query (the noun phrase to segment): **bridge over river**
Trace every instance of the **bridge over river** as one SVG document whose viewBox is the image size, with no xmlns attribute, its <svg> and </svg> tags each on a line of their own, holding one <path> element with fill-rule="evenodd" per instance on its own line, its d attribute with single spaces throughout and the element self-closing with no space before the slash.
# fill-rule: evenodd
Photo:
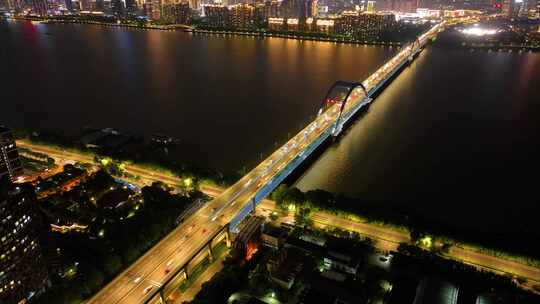
<svg viewBox="0 0 540 304">
<path fill-rule="evenodd" d="M 330 88 L 315 119 L 282 146 L 243 177 L 220 195 L 189 216 L 173 231 L 93 297 L 86 303 L 93 304 L 140 303 L 172 303 L 180 285 L 200 262 L 213 256 L 212 252 L 216 245 L 223 242 L 230 247 L 229 232 L 236 232 L 238 225 L 248 214 L 252 212 L 258 203 L 272 191 L 318 147 L 329 138 L 338 136 L 347 122 L 363 107 L 373 101 L 372 97 L 419 54 L 426 43 L 444 28 L 444 23 L 438 23 L 411 43 L 401 48 L 398 53 L 362 82 L 352 82 L 338 81 Z"/>
</svg>

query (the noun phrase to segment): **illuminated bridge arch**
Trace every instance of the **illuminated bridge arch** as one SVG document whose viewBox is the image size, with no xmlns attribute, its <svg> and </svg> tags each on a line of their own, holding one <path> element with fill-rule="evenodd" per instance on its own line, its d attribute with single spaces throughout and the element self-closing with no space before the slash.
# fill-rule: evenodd
<svg viewBox="0 0 540 304">
<path fill-rule="evenodd" d="M 329 107 L 335 104 L 340 104 L 340 108 L 338 116 L 335 125 L 334 130 L 334 134 L 336 134 L 335 130 L 341 128 L 341 122 L 342 114 L 349 99 L 351 95 L 357 88 L 361 88 L 365 96 L 368 96 L 367 90 L 363 84 L 358 82 L 337 81 L 331 86 L 322 102 L 321 107 L 319 111 L 319 116 Z"/>
<path fill-rule="evenodd" d="M 366 96 L 368 95 L 367 91 L 365 87 L 362 83 L 356 82 L 349 82 L 340 80 L 334 83 L 329 89 L 325 97 L 322 101 L 318 115 L 322 114 L 328 107 L 334 105 L 332 104 L 341 103 L 340 114 L 343 110 L 348 99 L 351 94 L 356 88 L 360 87 Z"/>
</svg>

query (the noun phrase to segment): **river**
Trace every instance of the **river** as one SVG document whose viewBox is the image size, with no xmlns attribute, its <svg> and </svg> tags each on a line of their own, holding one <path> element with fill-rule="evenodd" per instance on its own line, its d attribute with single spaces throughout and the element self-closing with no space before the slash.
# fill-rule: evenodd
<svg viewBox="0 0 540 304">
<path fill-rule="evenodd" d="M 194 35 L 182 32 L 149 31 L 89 25 L 51 25 L 0 21 L 0 61 L 1 99 L 0 121 L 10 126 L 49 130 L 74 135 L 86 126 L 109 127 L 140 134 L 164 133 L 181 139 L 172 156 L 186 162 L 224 171 L 250 167 L 301 127 L 317 112 L 321 99 L 335 80 L 362 80 L 395 52 L 395 48 L 280 39 L 214 35 Z M 493 232 L 503 238 L 519 233 L 540 233 L 540 225 L 534 224 L 540 212 L 537 202 L 538 144 L 540 139 L 540 54 L 451 50 L 431 45 L 379 95 L 366 113 L 362 114 L 304 173 L 294 184 L 302 190 L 323 189 L 421 214 L 438 222 L 462 228 Z"/>
<path fill-rule="evenodd" d="M 316 113 L 327 90 L 337 79 L 354 80 L 363 79 L 394 53 L 396 49 L 320 42 L 304 42 L 296 40 L 197 34 L 83 25 L 67 25 L 33 24 L 29 22 L 13 22 L 0 25 L 1 77 L 3 86 L 2 99 L 8 101 L 0 116 L 5 123 L 14 127 L 27 127 L 73 133 L 80 132 L 84 126 L 110 127 L 147 135 L 161 133 L 177 137 L 181 142 L 180 148 L 174 151 L 176 157 L 185 162 L 226 171 L 252 166 L 301 127 Z"/>
</svg>

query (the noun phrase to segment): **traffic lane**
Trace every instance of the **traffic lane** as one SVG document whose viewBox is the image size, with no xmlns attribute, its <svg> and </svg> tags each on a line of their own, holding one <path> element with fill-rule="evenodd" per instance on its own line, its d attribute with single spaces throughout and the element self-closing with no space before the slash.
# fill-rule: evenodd
<svg viewBox="0 0 540 304">
<path fill-rule="evenodd" d="M 215 229 L 209 228 L 202 228 L 197 230 L 191 242 L 188 242 L 183 246 L 178 247 L 176 252 L 173 255 L 166 258 L 167 262 L 165 265 L 161 265 L 152 272 L 148 279 L 151 281 L 159 282 L 163 284 L 174 275 L 174 271 L 178 270 L 182 266 L 186 264 L 193 253 L 204 246 L 209 241 L 208 236 L 216 233 L 222 228 L 214 224 Z M 199 258 L 206 254 L 202 248 Z M 137 294 L 135 293 L 133 298 L 137 299 Z M 205 229 L 206 231 L 203 236 L 202 232 Z M 168 266 L 166 265 L 170 262 L 173 262 Z M 168 268 L 170 272 L 164 271 Z"/>
<path fill-rule="evenodd" d="M 137 276 L 144 277 L 151 273 L 152 270 L 159 266 L 163 259 L 163 253 L 169 251 L 171 246 L 177 243 L 180 235 L 189 229 L 193 220 L 191 220 L 186 222 L 186 226 L 180 226 L 174 230 L 134 263 L 124 272 L 116 277 L 114 281 L 110 283 L 95 296 L 91 299 L 89 303 L 117 303 L 121 298 L 130 293 L 132 289 L 137 288 L 141 285 L 141 282 L 137 283 L 135 287 L 131 284 L 135 281 L 129 280 L 131 274 L 136 273 Z"/>
<path fill-rule="evenodd" d="M 238 197 L 235 201 L 239 201 L 243 203 L 235 204 L 231 203 L 223 210 L 223 214 L 226 215 L 226 221 L 223 217 L 219 220 L 227 222 L 231 220 L 233 216 L 241 210 L 246 207 L 247 204 L 250 204 L 252 199 L 260 189 L 260 187 L 257 187 L 256 183 L 252 183 L 245 191 L 242 195 Z M 282 159 L 278 162 L 273 165 L 279 167 L 279 165 L 286 164 L 290 163 L 295 157 L 297 157 L 301 150 L 300 147 L 293 149 L 291 149 L 286 157 L 279 155 Z M 271 171 L 273 174 L 268 176 L 270 180 L 275 177 L 278 172 Z M 254 169 L 247 175 L 252 176 L 255 174 Z M 318 136 L 317 134 L 313 136 Z"/>
<path fill-rule="evenodd" d="M 165 262 L 161 264 L 150 273 L 149 278 L 152 280 L 163 283 L 167 279 L 172 276 L 175 270 L 187 263 L 190 256 L 198 249 L 204 246 L 208 241 L 210 236 L 218 232 L 222 228 L 218 225 L 204 225 L 201 223 L 199 228 L 193 231 L 186 241 L 179 245 L 174 246 L 173 252 L 163 256 Z"/>
<path fill-rule="evenodd" d="M 510 273 L 533 280 L 540 283 L 540 269 L 535 267 L 522 264 L 517 262 L 511 261 L 488 255 L 453 246 L 450 250 L 450 256 L 478 266 L 484 266 L 505 272 Z"/>
<path fill-rule="evenodd" d="M 332 226 L 349 229 L 366 235 L 370 235 L 377 238 L 397 243 L 404 242 L 409 242 L 410 238 L 409 234 L 405 233 L 401 233 L 387 228 L 378 227 L 374 225 L 362 223 L 340 218 L 339 217 L 319 212 L 315 212 L 312 216 L 313 220 L 318 222 Z"/>
<path fill-rule="evenodd" d="M 152 292 L 144 293 L 145 289 L 148 287 L 148 283 L 154 283 L 159 287 L 166 281 L 167 277 L 172 276 L 172 273 L 181 266 L 186 263 L 189 256 L 188 252 L 196 250 L 204 245 L 204 240 L 194 238 L 183 242 L 181 246 L 178 246 L 177 242 L 180 239 L 173 239 L 167 244 L 167 248 L 160 250 L 158 254 L 155 258 L 158 262 L 142 270 L 146 275 L 142 281 L 130 292 L 122 299 L 122 303 L 138 303 L 149 296 Z M 171 270 L 168 274 L 164 272 L 167 267 L 167 263 L 172 260 L 176 260 L 173 265 L 169 265 Z M 198 233 L 202 228 L 193 230 L 193 233 Z M 181 252 L 177 252 L 180 247 L 185 248 Z"/>
<path fill-rule="evenodd" d="M 128 304 L 135 303 L 143 303 L 144 300 L 149 299 L 152 294 L 161 287 L 161 283 L 146 278 L 141 280 L 140 284 L 137 284 L 136 288 L 132 289 L 130 293 L 122 298 L 120 302 L 116 302 L 118 303 Z"/>
<path fill-rule="evenodd" d="M 329 226 L 333 226 L 342 228 L 346 228 L 366 235 L 370 235 L 383 241 L 384 240 L 394 243 L 407 242 L 411 240 L 407 233 L 403 233 L 385 228 L 366 223 L 357 222 L 322 212 L 317 211 L 313 213 L 312 218 L 315 222 Z M 259 208 L 270 212 L 279 211 L 274 202 L 266 199 L 260 203 Z"/>
</svg>

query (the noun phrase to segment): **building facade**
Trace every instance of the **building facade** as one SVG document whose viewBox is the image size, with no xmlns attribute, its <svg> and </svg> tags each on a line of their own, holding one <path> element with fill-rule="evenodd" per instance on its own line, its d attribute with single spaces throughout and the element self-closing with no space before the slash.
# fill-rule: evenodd
<svg viewBox="0 0 540 304">
<path fill-rule="evenodd" d="M 49 9 L 47 0 L 32 0 L 32 9 L 33 13 L 40 16 L 44 16 L 47 15 L 48 9 Z"/>
<path fill-rule="evenodd" d="M 23 170 L 21 161 L 20 160 L 15 141 L 12 134 L 11 130 L 5 127 L 0 125 L 0 179 L 4 176 L 9 176 L 11 180 L 15 180 L 16 177 L 22 174 Z"/>
<path fill-rule="evenodd" d="M 221 5 L 206 5 L 205 8 L 205 13 L 208 19 L 208 24 L 213 27 L 220 27 L 225 28 L 230 26 L 229 20 L 230 20 L 228 7 Z"/>
<path fill-rule="evenodd" d="M 335 20 L 335 33 L 355 38 L 361 40 L 374 40 L 378 39 L 381 33 L 386 30 L 390 29 L 395 26 L 396 22 L 395 15 L 383 13 L 357 13 L 349 12 L 351 13 L 344 12 L 343 15 Z"/>
<path fill-rule="evenodd" d="M 183 2 L 179 3 L 164 4 L 162 7 L 162 18 L 166 23 L 177 24 L 188 24 L 191 20 L 191 10 L 188 2 Z"/>
<path fill-rule="evenodd" d="M 37 201 L 33 187 L 29 184 L 13 184 L 5 175 L 0 181 L 0 216 L 1 220 L 0 231 L 0 303 L 25 303 L 38 295 L 45 289 L 49 282 L 46 265 L 41 253 L 41 249 L 39 245 L 38 230 L 41 226 L 37 209 Z"/>
<path fill-rule="evenodd" d="M 229 23 L 231 27 L 241 29 L 246 29 L 255 27 L 256 23 L 255 16 L 256 16 L 255 11 L 255 7 L 251 5 L 247 4 L 238 4 L 229 7 L 229 16 L 230 18 Z"/>
</svg>

